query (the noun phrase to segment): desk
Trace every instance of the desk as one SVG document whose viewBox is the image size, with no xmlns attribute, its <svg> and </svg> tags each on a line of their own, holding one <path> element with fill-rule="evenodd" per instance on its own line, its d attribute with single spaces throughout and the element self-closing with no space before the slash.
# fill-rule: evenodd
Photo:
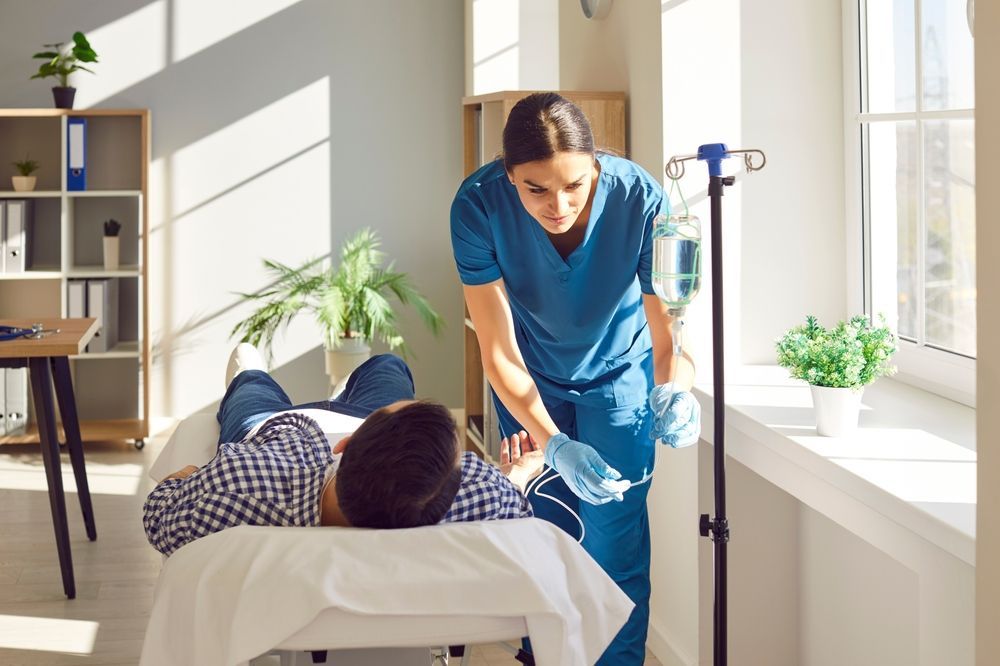
<svg viewBox="0 0 1000 666">
<path fill-rule="evenodd" d="M 48 334 L 41 339 L 19 339 L 0 341 L 0 368 L 28 368 L 30 377 L 41 451 L 46 474 L 50 504 L 65 595 L 70 599 L 75 598 L 75 584 L 72 565 L 65 500 L 62 482 L 59 443 L 53 399 L 53 379 L 65 438 L 73 470 L 87 534 L 91 541 L 96 540 L 96 531 L 84 460 L 75 400 L 69 367 L 68 356 L 80 354 L 98 329 L 97 320 L 92 318 L 70 319 L 51 318 L 47 319 L 0 319 L 0 325 L 31 328 L 32 323 L 41 323 L 45 329 L 61 329 L 58 333 Z"/>
</svg>

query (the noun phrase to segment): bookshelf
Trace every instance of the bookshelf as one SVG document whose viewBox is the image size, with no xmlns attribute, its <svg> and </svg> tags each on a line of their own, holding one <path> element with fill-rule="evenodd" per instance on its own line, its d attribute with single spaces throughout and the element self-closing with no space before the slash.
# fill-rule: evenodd
<svg viewBox="0 0 1000 666">
<path fill-rule="evenodd" d="M 0 109 L 0 202 L 23 200 L 31 203 L 26 223 L 25 271 L 0 273 L 0 316 L 10 318 L 68 317 L 68 281 L 110 279 L 118 285 L 117 321 L 119 342 L 106 352 L 85 352 L 70 359 L 83 441 L 130 440 L 141 450 L 149 433 L 149 373 L 150 353 L 148 304 L 148 175 L 151 117 L 148 109 Z M 74 191 L 67 189 L 67 127 L 69 118 L 86 118 L 86 190 Z M 103 269 L 102 223 L 111 217 L 121 222 L 119 267 L 113 271 Z M 40 163 L 35 190 L 28 192 L 14 192 L 10 178 L 15 172 L 10 163 L 28 155 Z M 28 427 L 23 433 L 0 433 L 0 444 L 38 442 L 29 392 Z"/>
<path fill-rule="evenodd" d="M 499 462 L 499 431 L 488 382 L 484 376 L 481 354 L 473 323 L 466 308 L 464 312 L 464 375 L 465 445 L 467 450 L 475 452 L 489 461 Z M 463 98 L 463 164 L 465 177 L 484 164 L 496 158 L 501 152 L 503 127 L 512 108 L 521 99 L 535 91 L 504 91 Z M 561 95 L 580 107 L 591 124 L 597 149 L 609 150 L 620 155 L 626 155 L 625 94 L 620 92 L 559 91 Z"/>
</svg>

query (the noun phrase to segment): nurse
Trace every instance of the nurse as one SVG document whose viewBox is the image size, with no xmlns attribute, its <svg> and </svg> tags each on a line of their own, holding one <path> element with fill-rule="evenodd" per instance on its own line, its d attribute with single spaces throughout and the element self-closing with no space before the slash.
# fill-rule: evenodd
<svg viewBox="0 0 1000 666">
<path fill-rule="evenodd" d="M 599 664 L 643 664 L 648 621 L 650 541 L 646 501 L 657 439 L 675 448 L 696 443 L 700 429 L 700 407 L 689 391 L 694 372 L 689 357 L 674 359 L 667 308 L 654 294 L 651 281 L 653 219 L 670 208 L 659 182 L 629 160 L 596 152 L 590 124 L 577 106 L 553 92 L 528 95 L 512 109 L 503 132 L 503 156 L 472 174 L 460 187 L 451 208 L 451 235 L 456 262 L 504 437 L 525 431 L 544 449 L 545 470 L 528 487 L 535 515 L 554 522 L 574 536 L 637 606 Z"/>
</svg>

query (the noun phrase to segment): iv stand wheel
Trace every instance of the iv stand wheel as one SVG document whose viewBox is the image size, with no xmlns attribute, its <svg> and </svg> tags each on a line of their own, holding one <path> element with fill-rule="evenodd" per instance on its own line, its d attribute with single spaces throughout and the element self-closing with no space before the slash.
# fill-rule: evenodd
<svg viewBox="0 0 1000 666">
<path fill-rule="evenodd" d="M 136 450 L 139 451 L 143 450 L 145 448 L 146 442 L 144 438 L 138 438 L 133 441 L 133 445 Z"/>
</svg>

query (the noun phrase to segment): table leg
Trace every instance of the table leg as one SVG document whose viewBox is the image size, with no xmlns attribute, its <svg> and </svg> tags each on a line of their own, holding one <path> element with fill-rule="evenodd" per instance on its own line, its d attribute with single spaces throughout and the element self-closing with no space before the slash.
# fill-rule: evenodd
<svg viewBox="0 0 1000 666">
<path fill-rule="evenodd" d="M 76 483 L 78 495 L 88 538 L 94 542 L 97 537 L 94 516 L 86 471 L 78 418 L 68 360 L 66 357 L 52 357 L 52 370 L 57 398 L 67 445 Z"/>
<path fill-rule="evenodd" d="M 65 500 L 62 482 L 59 446 L 55 423 L 51 376 L 48 357 L 29 358 L 29 368 L 41 450 L 46 473 L 50 505 L 65 595 L 71 599 L 75 598 L 75 584 L 72 563 Z"/>
</svg>

